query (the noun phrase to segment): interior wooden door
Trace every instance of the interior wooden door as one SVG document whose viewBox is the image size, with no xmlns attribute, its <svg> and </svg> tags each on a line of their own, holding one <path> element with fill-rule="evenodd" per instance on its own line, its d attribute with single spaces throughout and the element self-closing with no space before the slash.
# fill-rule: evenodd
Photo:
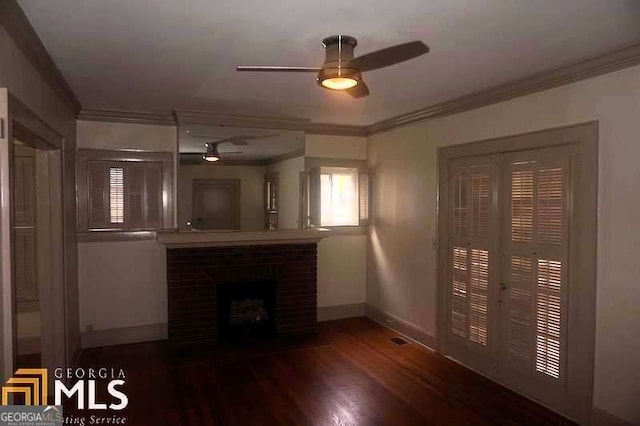
<svg viewBox="0 0 640 426">
<path fill-rule="evenodd" d="M 474 368 L 491 373 L 496 371 L 495 353 L 498 336 L 496 329 L 496 318 L 498 238 L 498 191 L 499 185 L 498 156 L 483 156 L 450 160 L 447 177 L 449 184 L 449 231 L 447 297 L 447 330 L 446 353 Z"/>
<path fill-rule="evenodd" d="M 202 229 L 221 230 L 235 230 L 240 229 L 240 179 L 194 179 L 193 194 L 194 201 L 193 206 L 193 224 L 194 228 Z"/>
<path fill-rule="evenodd" d="M 500 320 L 502 336 L 499 353 L 500 376 L 505 383 L 555 407 L 563 407 L 566 396 L 566 358 L 568 339 L 567 317 L 568 311 L 567 297 L 569 290 L 569 226 L 571 206 L 571 145 L 505 154 L 503 181 L 504 196 L 501 246 L 502 256 L 502 269 L 500 297 Z"/>
</svg>

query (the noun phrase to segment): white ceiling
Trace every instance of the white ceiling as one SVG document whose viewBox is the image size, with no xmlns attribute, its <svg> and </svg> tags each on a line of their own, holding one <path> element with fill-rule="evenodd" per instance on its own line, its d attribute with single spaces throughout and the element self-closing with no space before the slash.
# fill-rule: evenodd
<svg viewBox="0 0 640 426">
<path fill-rule="evenodd" d="M 607 51 L 640 40 L 640 0 L 335 0 L 313 1 L 287 0 L 243 0 L 226 2 L 207 0 L 18 0 L 32 24 L 85 108 L 100 108 L 161 111 L 176 109 L 208 110 L 233 114 L 278 115 L 306 118 L 319 122 L 370 124 L 377 121 Z M 235 65 L 275 65 L 320 66 L 324 56 L 321 38 L 338 33 L 353 35 L 358 39 L 357 55 L 407 41 L 422 40 L 431 47 L 431 53 L 402 64 L 364 74 L 372 96 L 359 100 L 317 87 L 314 74 L 236 73 Z"/>
</svg>

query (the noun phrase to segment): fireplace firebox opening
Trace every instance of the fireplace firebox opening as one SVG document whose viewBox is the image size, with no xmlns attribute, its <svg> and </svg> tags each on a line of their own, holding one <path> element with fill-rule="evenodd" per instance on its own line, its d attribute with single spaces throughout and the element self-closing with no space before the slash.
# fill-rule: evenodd
<svg viewBox="0 0 640 426">
<path fill-rule="evenodd" d="M 240 339 L 244 337 L 267 337 L 275 335 L 275 282 L 271 280 L 224 283 L 218 286 L 217 304 L 218 318 L 218 337 L 219 341 Z"/>
</svg>

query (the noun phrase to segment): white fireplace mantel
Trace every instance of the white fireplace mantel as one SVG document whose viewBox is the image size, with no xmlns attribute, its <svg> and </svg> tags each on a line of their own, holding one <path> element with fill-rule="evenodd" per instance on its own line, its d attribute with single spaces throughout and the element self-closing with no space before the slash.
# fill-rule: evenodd
<svg viewBox="0 0 640 426">
<path fill-rule="evenodd" d="M 169 248 L 202 247 L 256 245 L 281 244 L 295 244 L 314 243 L 323 238 L 330 236 L 330 230 L 325 228 L 311 228 L 302 230 L 247 231 L 210 231 L 188 230 L 169 230 L 157 231 L 157 241 Z"/>
</svg>

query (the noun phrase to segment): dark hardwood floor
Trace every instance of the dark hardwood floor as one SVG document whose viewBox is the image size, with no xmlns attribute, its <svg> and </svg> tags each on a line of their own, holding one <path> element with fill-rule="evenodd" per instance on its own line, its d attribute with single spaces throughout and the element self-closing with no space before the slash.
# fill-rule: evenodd
<svg viewBox="0 0 640 426">
<path fill-rule="evenodd" d="M 127 374 L 125 391 L 129 399 L 129 406 L 122 415 L 127 416 L 127 425 L 417 425 L 564 425 L 573 423 L 415 343 L 398 346 L 389 340 L 395 333 L 365 318 L 319 323 L 320 332 L 314 336 L 261 340 L 178 352 L 171 350 L 164 341 L 89 349 L 83 352 L 80 364 L 84 367 L 122 367 Z M 76 411 L 75 415 L 88 417 L 93 413 Z"/>
</svg>

